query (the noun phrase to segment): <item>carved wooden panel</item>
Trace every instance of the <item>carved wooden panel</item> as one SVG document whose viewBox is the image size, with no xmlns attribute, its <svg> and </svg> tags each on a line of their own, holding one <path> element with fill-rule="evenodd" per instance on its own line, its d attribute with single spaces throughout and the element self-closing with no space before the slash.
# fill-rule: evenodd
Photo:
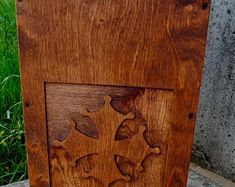
<svg viewBox="0 0 235 187">
<path fill-rule="evenodd" d="M 210 0 L 39 0 L 17 0 L 17 22 L 18 30 L 24 118 L 29 175 L 31 187 L 70 186 L 133 186 L 185 187 L 190 159 L 191 150 L 204 56 L 210 6 Z"/>
<path fill-rule="evenodd" d="M 50 170 L 52 186 L 80 186 L 84 187 L 97 186 L 121 186 L 140 186 L 161 187 L 164 174 L 166 153 L 168 145 L 167 140 L 170 124 L 170 115 L 173 99 L 173 90 L 168 90 L 139 88 L 121 87 L 80 85 L 46 83 L 46 90 L 47 121 L 50 157 Z"/>
</svg>

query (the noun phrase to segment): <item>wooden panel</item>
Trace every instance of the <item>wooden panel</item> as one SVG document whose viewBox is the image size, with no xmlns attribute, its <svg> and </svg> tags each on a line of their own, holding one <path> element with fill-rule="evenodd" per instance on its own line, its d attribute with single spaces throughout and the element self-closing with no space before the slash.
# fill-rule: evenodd
<svg viewBox="0 0 235 187">
<path fill-rule="evenodd" d="M 184 64 L 193 61 L 193 68 L 199 70 L 202 64 L 207 26 L 208 8 L 204 11 L 202 5 L 209 0 L 150 0 L 104 0 L 60 0 L 54 1 L 42 0 L 38 1 L 34 0 L 29 1 L 24 0 L 18 4 L 18 23 L 21 46 L 22 59 L 27 58 L 30 63 L 30 67 L 43 76 L 44 79 L 54 82 L 66 82 L 113 85 L 125 85 L 169 88 L 177 86 L 180 71 L 185 71 L 179 67 Z M 198 74 L 192 74 L 192 79 L 197 80 Z"/>
<path fill-rule="evenodd" d="M 50 166 L 52 186 L 113 186 L 143 186 L 162 187 L 165 167 L 165 159 L 168 146 L 168 134 L 170 126 L 170 116 L 173 100 L 173 91 L 169 90 L 147 89 L 141 88 L 98 86 L 75 85 L 46 83 L 47 123 L 50 154 Z"/>
<path fill-rule="evenodd" d="M 48 187 L 56 181 L 50 179 L 50 168 L 51 158 L 48 157 L 48 153 L 51 148 L 50 128 L 47 124 L 51 114 L 47 117 L 46 93 L 45 86 L 48 82 L 62 84 L 70 83 L 82 85 L 104 85 L 121 87 L 125 86 L 129 88 L 135 87 L 139 90 L 155 89 L 159 91 L 174 90 L 174 98 L 172 106 L 172 112 L 170 116 L 171 122 L 168 133 L 167 143 L 168 147 L 165 156 L 166 165 L 163 178 L 161 182 L 163 187 L 178 187 L 185 186 L 187 177 L 195 121 L 206 40 L 210 0 L 83 0 L 17 0 L 17 19 L 19 42 L 22 90 L 24 109 L 24 116 L 30 184 L 34 187 L 43 186 Z M 70 131 L 68 127 L 62 126 L 68 123 L 57 121 L 52 134 L 60 141 L 64 141 Z M 77 128 L 88 130 L 91 134 L 96 132 L 89 126 L 87 121 L 83 118 L 83 126 Z M 58 128 L 57 124 L 64 130 L 63 134 Z M 146 107 L 151 103 L 146 98 Z M 63 91 L 58 87 L 58 93 Z M 75 118 L 76 124 L 79 119 Z M 160 116 L 156 116 L 155 121 Z"/>
</svg>

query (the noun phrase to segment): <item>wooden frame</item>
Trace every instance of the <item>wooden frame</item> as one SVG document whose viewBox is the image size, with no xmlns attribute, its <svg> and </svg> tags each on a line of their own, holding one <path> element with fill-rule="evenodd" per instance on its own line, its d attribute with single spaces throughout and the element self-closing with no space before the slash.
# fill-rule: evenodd
<svg viewBox="0 0 235 187">
<path fill-rule="evenodd" d="M 60 89 L 59 85 L 65 86 L 69 84 L 74 85 L 86 85 L 127 87 L 128 89 L 132 87 L 148 89 L 167 90 L 172 90 L 173 98 L 167 142 L 167 152 L 164 153 L 165 159 L 164 176 L 158 186 L 171 187 L 185 186 L 187 177 L 197 108 L 202 68 L 203 64 L 210 5 L 210 0 L 122 0 L 118 1 L 112 0 L 60 0 L 56 1 L 40 0 L 17 0 L 17 16 L 23 101 L 25 130 L 30 182 L 31 186 L 52 186 L 49 155 L 50 149 L 48 133 L 48 123 L 47 85 L 55 85 L 55 91 Z"/>
</svg>

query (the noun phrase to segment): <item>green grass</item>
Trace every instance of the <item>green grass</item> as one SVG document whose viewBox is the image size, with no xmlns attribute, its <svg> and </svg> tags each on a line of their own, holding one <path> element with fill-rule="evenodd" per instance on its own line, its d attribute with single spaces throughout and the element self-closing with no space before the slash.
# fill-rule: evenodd
<svg viewBox="0 0 235 187">
<path fill-rule="evenodd" d="M 27 178 L 27 167 L 25 150 L 24 139 L 23 121 L 22 112 L 21 99 L 20 88 L 19 67 L 18 62 L 17 39 L 16 31 L 15 12 L 15 4 L 14 0 L 0 0 L 0 185 L 10 183 Z"/>
</svg>

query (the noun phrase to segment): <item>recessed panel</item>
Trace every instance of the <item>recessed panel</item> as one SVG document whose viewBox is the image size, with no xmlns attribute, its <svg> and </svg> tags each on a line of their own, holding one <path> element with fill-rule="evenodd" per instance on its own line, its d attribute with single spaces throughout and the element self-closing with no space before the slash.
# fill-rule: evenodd
<svg viewBox="0 0 235 187">
<path fill-rule="evenodd" d="M 47 123 L 49 150 L 50 174 L 52 186 L 80 186 L 84 187 L 97 186 L 110 186 L 114 187 L 133 186 L 133 187 L 140 186 L 161 187 L 163 180 L 165 168 L 165 159 L 168 146 L 167 138 L 170 125 L 170 116 L 173 99 L 173 91 L 169 90 L 126 87 L 81 85 L 71 84 L 62 84 L 46 83 L 46 90 Z"/>
</svg>

